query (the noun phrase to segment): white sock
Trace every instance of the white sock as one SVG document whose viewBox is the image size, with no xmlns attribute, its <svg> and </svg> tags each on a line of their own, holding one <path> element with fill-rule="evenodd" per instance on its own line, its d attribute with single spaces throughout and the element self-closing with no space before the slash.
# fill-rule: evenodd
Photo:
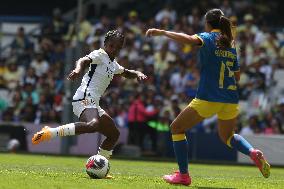
<svg viewBox="0 0 284 189">
<path fill-rule="evenodd" d="M 101 155 L 108 159 L 110 159 L 110 158 L 112 154 L 112 151 L 114 150 L 107 151 L 109 150 L 105 150 L 101 148 L 99 148 L 98 155 Z"/>
<path fill-rule="evenodd" d="M 63 125 L 55 128 L 51 128 L 49 129 L 51 133 L 51 138 L 53 138 L 59 136 L 70 136 L 75 135 L 75 125 L 74 123 L 70 123 L 70 124 Z"/>
</svg>

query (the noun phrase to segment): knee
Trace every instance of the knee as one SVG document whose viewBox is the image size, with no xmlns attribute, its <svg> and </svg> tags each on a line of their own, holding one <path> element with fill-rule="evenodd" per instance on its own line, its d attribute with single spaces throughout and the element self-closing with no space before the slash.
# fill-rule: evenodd
<svg viewBox="0 0 284 189">
<path fill-rule="evenodd" d="M 173 134 L 178 134 L 185 133 L 185 130 L 178 124 L 174 121 L 173 121 L 170 126 L 171 132 Z"/>
</svg>

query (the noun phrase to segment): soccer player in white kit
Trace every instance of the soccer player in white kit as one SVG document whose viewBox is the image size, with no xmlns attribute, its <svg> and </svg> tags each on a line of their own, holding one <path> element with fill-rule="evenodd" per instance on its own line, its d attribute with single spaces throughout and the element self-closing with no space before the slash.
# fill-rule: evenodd
<svg viewBox="0 0 284 189">
<path fill-rule="evenodd" d="M 40 142 L 49 140 L 55 137 L 67 136 L 98 132 L 106 136 L 106 138 L 101 145 L 98 153 L 109 159 L 112 154 L 112 151 L 119 137 L 119 130 L 117 129 L 113 120 L 99 105 L 99 101 L 115 74 L 119 74 L 124 77 L 132 79 L 136 78 L 139 80 L 143 80 L 147 78 L 147 76 L 138 71 L 126 69 L 118 64 L 115 58 L 119 53 L 123 46 L 124 42 L 124 36 L 116 30 L 112 30 L 106 34 L 104 42 L 104 48 L 94 51 L 77 61 L 75 69 L 68 75 L 68 80 L 73 80 L 79 77 L 80 73 L 83 71 L 85 66 L 89 66 L 89 71 L 84 75 L 80 86 L 73 97 L 72 105 L 74 114 L 79 118 L 80 122 L 72 123 L 53 128 L 46 126 L 40 131 L 35 134 L 32 139 L 32 144 L 39 144 Z"/>
</svg>

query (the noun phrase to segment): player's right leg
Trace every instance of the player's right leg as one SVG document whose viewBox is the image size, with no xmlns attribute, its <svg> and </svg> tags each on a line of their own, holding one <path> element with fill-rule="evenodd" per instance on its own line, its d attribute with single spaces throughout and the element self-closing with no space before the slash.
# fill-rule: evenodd
<svg viewBox="0 0 284 189">
<path fill-rule="evenodd" d="M 32 139 L 32 143 L 34 144 L 38 144 L 44 141 L 47 141 L 53 138 L 58 137 L 68 136 L 84 134 L 85 133 L 93 133 L 98 131 L 98 126 L 99 124 L 97 119 L 98 115 L 98 112 L 96 108 L 87 108 L 81 113 L 80 118 L 80 122 L 66 124 L 55 128 L 51 128 L 47 126 L 46 126 L 40 131 L 35 134 Z"/>
<path fill-rule="evenodd" d="M 173 122 L 171 125 L 172 138 L 173 142 L 174 150 L 177 162 L 180 170 L 170 175 L 166 175 L 163 177 L 166 182 L 173 184 L 177 184 L 190 185 L 191 183 L 191 177 L 189 176 L 188 167 L 188 146 L 185 134 L 186 130 L 191 128 L 193 127 L 203 120 L 204 118 L 200 116 L 196 110 L 189 106 L 183 110 L 177 117 Z"/>
<path fill-rule="evenodd" d="M 32 144 L 39 144 L 40 142 L 47 141 L 55 137 L 60 137 L 67 136 L 78 135 L 86 133 L 91 133 L 98 132 L 106 136 L 106 138 L 101 145 L 98 154 L 102 155 L 108 159 L 112 155 L 112 151 L 118 139 L 120 134 L 112 119 L 109 115 L 105 113 L 100 117 L 96 108 L 86 108 L 81 114 L 79 118 L 80 122 L 66 124 L 55 128 L 51 128 L 46 125 L 41 131 L 36 133 L 32 139 Z"/>
</svg>

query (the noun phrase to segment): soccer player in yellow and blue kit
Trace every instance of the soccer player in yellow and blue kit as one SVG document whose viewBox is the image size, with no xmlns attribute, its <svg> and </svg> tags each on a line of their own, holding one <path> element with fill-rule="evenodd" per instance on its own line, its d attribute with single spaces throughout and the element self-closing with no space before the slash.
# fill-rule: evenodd
<svg viewBox="0 0 284 189">
<path fill-rule="evenodd" d="M 150 29 L 146 32 L 146 36 L 159 36 L 163 35 L 180 43 L 191 44 L 200 46 L 199 53 L 199 57 L 201 65 L 200 81 L 196 97 L 176 118 L 171 125 L 171 130 L 174 149 L 177 162 L 179 167 L 179 171 L 163 177 L 166 182 L 173 184 L 178 184 L 191 185 L 191 178 L 188 171 L 188 157 L 187 142 L 185 134 L 186 130 L 191 128 L 207 118 L 217 114 L 218 118 L 218 133 L 222 141 L 230 147 L 233 148 L 250 157 L 258 167 L 264 177 L 268 178 L 270 174 L 270 166 L 264 157 L 261 151 L 252 147 L 252 145 L 241 136 L 234 133 L 237 123 L 237 117 L 239 112 L 238 107 L 238 101 L 237 82 L 240 78 L 240 74 L 236 51 L 232 34 L 230 20 L 226 17 L 220 9 L 212 9 L 207 12 L 205 16 L 205 32 L 194 35 L 190 35 L 157 29 Z"/>
</svg>

